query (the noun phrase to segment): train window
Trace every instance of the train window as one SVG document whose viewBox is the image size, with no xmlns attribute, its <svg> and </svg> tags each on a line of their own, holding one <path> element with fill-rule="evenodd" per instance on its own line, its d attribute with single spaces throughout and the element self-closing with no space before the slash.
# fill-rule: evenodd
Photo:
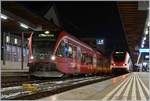
<svg viewBox="0 0 150 101">
<path fill-rule="evenodd" d="M 56 55 L 62 57 L 64 56 L 64 52 L 63 48 L 64 46 L 64 42 L 62 41 L 59 46 L 57 50 Z"/>
<path fill-rule="evenodd" d="M 69 45 L 68 49 L 69 57 L 72 58 L 73 58 L 73 49 L 71 45 Z"/>
<path fill-rule="evenodd" d="M 68 44 L 63 41 L 62 41 L 59 46 L 56 53 L 57 56 L 63 57 L 65 57 L 63 56 L 68 57 L 69 53 L 68 52 L 69 48 L 68 50 Z"/>
<path fill-rule="evenodd" d="M 76 47 L 72 46 L 73 51 L 72 54 L 73 59 L 77 58 L 76 57 Z"/>
<path fill-rule="evenodd" d="M 85 62 L 86 57 L 86 53 L 83 53 L 82 56 L 81 62 L 85 63 L 86 61 Z"/>
</svg>

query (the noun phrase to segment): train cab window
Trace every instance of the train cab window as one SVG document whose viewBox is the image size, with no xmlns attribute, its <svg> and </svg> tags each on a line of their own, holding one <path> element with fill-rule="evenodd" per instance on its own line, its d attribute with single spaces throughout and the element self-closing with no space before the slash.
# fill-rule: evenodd
<svg viewBox="0 0 150 101">
<path fill-rule="evenodd" d="M 78 46 L 77 51 L 77 57 L 79 61 L 81 61 L 82 53 L 81 55 L 81 50 Z"/>
<path fill-rule="evenodd" d="M 93 63 L 92 59 L 93 60 L 92 58 L 93 57 L 88 54 L 85 54 L 85 63 L 88 64 L 92 64 Z"/>
<path fill-rule="evenodd" d="M 56 55 L 62 57 L 64 56 L 64 42 L 62 41 L 59 46 L 57 50 L 57 51 Z"/>
<path fill-rule="evenodd" d="M 116 62 L 124 61 L 125 59 L 126 53 L 124 52 L 114 52 L 113 55 L 113 60 Z"/>
<path fill-rule="evenodd" d="M 57 50 L 56 55 L 62 57 L 68 57 L 69 55 L 69 51 L 68 44 L 63 41 L 62 41 L 59 46 Z"/>
</svg>

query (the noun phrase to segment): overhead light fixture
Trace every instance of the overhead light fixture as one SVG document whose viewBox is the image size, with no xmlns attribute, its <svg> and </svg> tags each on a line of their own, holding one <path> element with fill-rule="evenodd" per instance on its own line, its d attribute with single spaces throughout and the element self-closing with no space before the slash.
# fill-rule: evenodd
<svg viewBox="0 0 150 101">
<path fill-rule="evenodd" d="M 144 42 L 146 39 L 146 35 L 143 39 Z"/>
<path fill-rule="evenodd" d="M 142 48 L 145 46 L 142 44 L 141 47 Z"/>
<path fill-rule="evenodd" d="M 7 20 L 9 18 L 5 15 L 1 14 L 1 18 L 5 20 Z"/>
<path fill-rule="evenodd" d="M 148 29 L 145 30 L 145 35 L 149 34 L 148 33 Z"/>
<path fill-rule="evenodd" d="M 20 26 L 26 29 L 30 28 L 26 25 L 22 23 L 20 23 Z"/>
<path fill-rule="evenodd" d="M 51 33 L 48 31 L 43 32 L 46 34 L 47 34 Z"/>
<path fill-rule="evenodd" d="M 143 39 L 142 43 L 144 46 L 145 43 Z"/>
</svg>

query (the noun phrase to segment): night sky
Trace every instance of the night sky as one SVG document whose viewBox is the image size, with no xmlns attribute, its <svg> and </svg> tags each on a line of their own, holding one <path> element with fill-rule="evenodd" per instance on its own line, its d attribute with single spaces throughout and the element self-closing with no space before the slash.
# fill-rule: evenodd
<svg viewBox="0 0 150 101">
<path fill-rule="evenodd" d="M 114 49 L 127 49 L 127 47 L 125 39 L 124 31 L 121 23 L 120 16 L 118 12 L 118 10 L 117 5 L 115 1 L 108 2 L 98 1 L 83 1 L 85 2 L 77 1 L 68 1 L 54 2 L 50 1 L 40 2 L 35 2 L 31 1 L 33 2 L 17 2 L 20 4 L 24 6 L 30 10 L 38 15 L 43 16 L 51 6 L 52 5 L 54 4 L 55 6 L 58 17 L 65 31 L 70 32 L 70 33 L 77 37 L 82 38 L 82 37 L 105 38 L 107 43 L 106 42 L 106 47 L 107 49 L 106 54 L 108 54 Z"/>
</svg>

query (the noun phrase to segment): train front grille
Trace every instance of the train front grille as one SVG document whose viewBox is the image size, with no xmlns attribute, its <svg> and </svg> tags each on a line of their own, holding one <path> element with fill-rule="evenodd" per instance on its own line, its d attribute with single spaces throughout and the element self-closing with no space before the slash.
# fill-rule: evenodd
<svg viewBox="0 0 150 101">
<path fill-rule="evenodd" d="M 57 71 L 56 64 L 52 63 L 48 64 L 40 63 L 39 64 L 35 64 L 35 71 Z"/>
</svg>

